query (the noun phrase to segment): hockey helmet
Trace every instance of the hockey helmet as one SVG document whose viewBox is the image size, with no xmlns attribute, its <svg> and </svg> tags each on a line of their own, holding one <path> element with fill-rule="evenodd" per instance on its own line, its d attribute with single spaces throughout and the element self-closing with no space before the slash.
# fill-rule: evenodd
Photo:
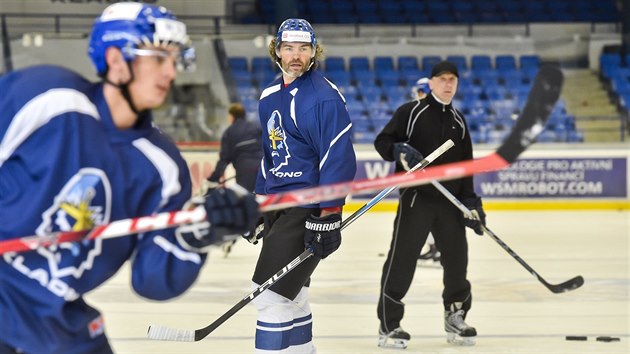
<svg viewBox="0 0 630 354">
<path fill-rule="evenodd" d="M 429 83 L 429 79 L 425 77 L 423 77 L 416 81 L 416 82 L 412 88 L 411 91 L 412 98 L 416 98 L 419 92 L 424 92 L 422 93 L 428 94 L 430 91 Z"/>
<path fill-rule="evenodd" d="M 276 38 L 276 50 L 280 47 L 281 42 L 299 42 L 310 43 L 313 49 L 313 57 L 317 46 L 317 40 L 311 24 L 304 19 L 292 18 L 286 20 L 279 26 Z"/>
<path fill-rule="evenodd" d="M 107 70 L 105 55 L 106 49 L 113 46 L 120 49 L 125 60 L 130 63 L 136 56 L 139 46 L 175 45 L 180 47 L 180 54 L 177 60 L 178 69 L 190 70 L 194 65 L 195 59 L 195 53 L 186 31 L 186 25 L 178 20 L 170 11 L 163 7 L 149 4 L 127 2 L 113 4 L 107 7 L 99 17 L 95 20 L 89 40 L 88 53 L 99 75 L 105 74 Z"/>
</svg>

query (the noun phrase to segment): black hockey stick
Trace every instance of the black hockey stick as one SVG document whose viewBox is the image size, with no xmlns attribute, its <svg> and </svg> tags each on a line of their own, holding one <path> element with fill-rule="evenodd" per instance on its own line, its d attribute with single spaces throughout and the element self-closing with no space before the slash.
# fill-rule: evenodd
<svg viewBox="0 0 630 354">
<path fill-rule="evenodd" d="M 539 71 L 522 113 L 511 133 L 497 151 L 483 158 L 469 161 L 465 161 L 438 166 L 421 171 L 394 176 L 388 180 L 387 188 L 395 184 L 399 187 L 426 184 L 435 179 L 445 180 L 458 178 L 483 172 L 495 171 L 508 166 L 524 151 L 529 147 L 544 128 L 545 123 L 559 96 L 563 80 L 563 76 L 559 69 L 551 66 L 543 66 Z M 377 190 L 384 183 L 380 180 L 338 184 L 313 188 L 274 195 L 261 204 L 261 208 L 267 207 L 267 202 L 275 208 L 297 203 L 306 204 L 313 200 L 318 200 L 322 195 L 343 197 L 355 191 Z M 149 339 L 180 341 L 198 341 L 204 338 L 216 328 L 212 324 L 204 328 L 192 331 L 175 329 L 161 326 L 150 326 L 148 332 Z M 306 250 L 277 273 L 264 284 L 271 282 L 267 287 L 276 282 L 279 276 L 283 276 L 311 255 L 310 251 Z M 237 311 L 252 299 L 256 290 L 241 301 L 215 322 L 220 324 L 232 316 L 232 310 Z"/>
<path fill-rule="evenodd" d="M 184 330 L 171 328 L 159 325 L 150 325 L 148 331 L 148 336 L 150 339 L 170 341 L 198 341 L 203 339 L 255 298 L 287 274 L 294 268 L 313 255 L 312 250 L 306 249 L 300 255 L 262 284 L 260 285 L 211 324 L 203 328 L 195 330 Z M 342 222 L 341 231 L 361 216 L 398 187 L 392 186 L 381 192 Z M 407 173 L 411 173 L 424 168 L 449 149 L 455 145 L 450 139 L 410 169 Z"/>
<path fill-rule="evenodd" d="M 550 284 L 538 273 L 531 267 L 520 257 L 492 231 L 484 225 L 482 225 L 482 230 L 495 241 L 509 254 L 515 259 L 531 274 L 553 293 L 561 293 L 573 290 L 581 287 L 584 283 L 584 278 L 580 275 L 559 284 Z M 475 215 L 440 183 L 436 181 L 432 181 L 432 184 L 468 218 L 473 219 L 478 219 L 478 216 Z"/>
</svg>

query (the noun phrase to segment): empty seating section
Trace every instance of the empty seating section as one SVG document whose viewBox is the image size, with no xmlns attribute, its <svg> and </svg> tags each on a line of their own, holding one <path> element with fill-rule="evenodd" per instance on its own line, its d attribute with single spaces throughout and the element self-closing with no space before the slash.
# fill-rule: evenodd
<svg viewBox="0 0 630 354">
<path fill-rule="evenodd" d="M 619 109 L 625 111 L 626 116 L 630 116 L 630 54 L 627 54 L 623 59 L 619 53 L 605 53 L 600 56 L 600 74 L 602 78 L 606 83 L 609 93 L 617 104 Z"/>
<path fill-rule="evenodd" d="M 499 55 L 494 58 L 484 55 L 476 55 L 469 58 L 462 56 L 426 56 L 422 57 L 408 56 L 393 57 L 387 56 L 376 56 L 372 58 L 361 56 L 344 58 L 339 56 L 326 57 L 320 68 L 344 95 L 354 128 L 353 142 L 370 144 L 400 105 L 412 99 L 411 87 L 420 77 L 427 77 L 434 64 L 447 58 L 457 65 L 460 71 L 459 88 L 453 104 L 463 112 L 468 122 L 473 143 L 500 143 L 511 129 L 525 103 L 534 78 L 541 62 L 537 56 L 525 55 L 517 58 L 510 55 Z M 274 79 L 278 72 L 267 57 L 253 58 L 249 64 L 246 58 L 235 57 L 228 59 L 240 99 L 248 111 L 248 119 L 257 119 L 257 104 L 261 89 Z M 582 133 L 575 130 L 575 118 L 567 113 L 561 100 L 554 109 L 540 142 L 583 142 Z M 626 79 L 624 86 L 627 94 L 630 84 Z M 630 80 L 630 71 L 626 71 L 626 78 Z M 625 102 L 630 101 L 628 96 Z"/>
<path fill-rule="evenodd" d="M 308 2 L 296 1 L 298 15 L 315 23 L 362 24 L 415 23 L 504 23 L 543 22 L 618 22 L 621 18 L 621 13 L 615 4 L 615 0 L 576 0 L 566 1 L 530 0 L 442 0 L 438 1 L 430 0 L 309 0 Z M 258 0 L 256 13 L 243 17 L 243 23 L 275 23 L 276 1 Z"/>
</svg>

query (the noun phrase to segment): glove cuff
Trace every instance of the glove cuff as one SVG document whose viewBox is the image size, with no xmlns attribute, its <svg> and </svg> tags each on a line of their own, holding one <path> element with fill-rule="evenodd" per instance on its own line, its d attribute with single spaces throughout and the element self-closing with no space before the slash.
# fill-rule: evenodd
<svg viewBox="0 0 630 354">
<path fill-rule="evenodd" d="M 331 214 L 321 217 L 312 215 L 306 220 L 305 225 L 305 229 L 316 232 L 324 232 L 333 231 L 341 228 L 341 214 Z"/>
</svg>

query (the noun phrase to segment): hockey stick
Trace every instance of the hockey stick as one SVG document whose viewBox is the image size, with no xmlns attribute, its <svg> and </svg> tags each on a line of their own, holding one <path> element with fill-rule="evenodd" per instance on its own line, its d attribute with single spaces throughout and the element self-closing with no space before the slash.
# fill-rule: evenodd
<svg viewBox="0 0 630 354">
<path fill-rule="evenodd" d="M 435 179 L 453 179 L 478 173 L 502 169 L 510 164 L 528 147 L 532 144 L 537 136 L 543 129 L 545 123 L 559 96 L 563 80 L 562 73 L 556 68 L 544 66 L 540 70 L 521 116 L 506 140 L 496 152 L 484 158 L 476 160 L 438 166 L 421 171 L 395 175 L 395 180 L 399 181 L 398 187 L 425 184 L 429 183 Z M 256 289 L 213 323 L 204 328 L 196 330 L 181 330 L 155 325 L 149 326 L 148 335 L 149 339 L 179 341 L 198 341 L 204 338 L 237 311 L 259 294 L 289 272 L 296 266 L 312 255 L 311 250 L 306 250 Z M 353 192 L 376 188 L 373 185 L 380 185 L 378 180 L 371 184 L 365 180 L 358 183 L 345 183 L 305 190 L 296 191 L 290 195 L 287 193 L 274 196 L 273 204 L 280 205 L 295 203 L 305 204 L 312 200 L 317 200 L 318 193 L 324 194 L 330 187 L 330 194 L 342 197 Z M 409 181 L 408 176 L 415 176 L 413 182 Z"/>
<path fill-rule="evenodd" d="M 371 200 L 358 210 L 346 219 L 344 222 L 351 223 L 356 219 L 361 216 L 379 202 L 396 189 L 399 187 L 395 185 L 387 188 L 382 191 Z M 404 174 L 409 174 L 421 169 L 423 169 L 450 148 L 454 146 L 454 143 L 449 139 L 438 148 L 421 161 L 421 162 L 414 166 L 408 171 Z"/>
<path fill-rule="evenodd" d="M 300 264 L 313 255 L 312 250 L 306 249 L 301 254 L 246 296 L 211 324 L 203 328 L 195 330 L 185 330 L 172 328 L 160 325 L 150 325 L 147 334 L 149 339 L 168 341 L 199 341 L 207 336 L 222 324 L 264 291 L 270 287 L 279 280 Z M 349 217 L 344 220 L 341 225 L 341 231 L 349 225 L 370 209 L 381 200 L 398 187 L 392 186 L 381 192 L 363 206 Z M 449 139 L 437 149 L 430 154 L 407 172 L 410 173 L 424 168 L 442 154 L 453 146 L 453 142 Z"/>
<path fill-rule="evenodd" d="M 562 84 L 562 74 L 558 69 L 548 66 L 542 66 L 539 72 L 521 116 L 514 126 L 512 132 L 496 152 L 482 158 L 446 164 L 407 174 L 401 173 L 374 179 L 366 179 L 316 187 L 259 197 L 260 211 L 267 211 L 343 198 L 350 194 L 378 191 L 391 186 L 406 187 L 427 184 L 432 180 L 446 180 L 459 178 L 485 172 L 496 171 L 508 166 L 525 150 L 530 146 L 541 131 L 559 95 Z M 74 242 L 93 239 L 98 237 L 109 238 L 173 227 L 189 223 L 205 221 L 205 212 L 201 206 L 193 210 L 166 212 L 148 216 L 119 220 L 87 230 L 75 231 L 63 231 L 43 236 L 37 235 L 13 238 L 0 241 L 0 253 L 26 251 L 63 242 Z"/>
<path fill-rule="evenodd" d="M 166 212 L 135 218 L 123 219 L 100 225 L 88 230 L 66 231 L 55 232 L 48 235 L 35 235 L 4 240 L 0 240 L 0 255 L 10 252 L 23 252 L 62 243 L 77 242 L 99 238 L 107 239 L 156 230 L 176 227 L 181 225 L 202 222 L 206 220 L 206 214 L 203 206 L 199 206 L 194 209 Z M 449 140 L 424 159 L 409 172 L 415 171 L 426 166 L 452 146 L 452 141 Z M 325 191 L 321 191 L 322 200 L 338 199 L 337 195 L 326 199 Z M 260 207 L 261 211 L 275 210 L 272 203 L 267 207 Z M 390 192 L 378 194 L 383 198 L 397 187 L 391 187 Z M 296 202 L 296 203 L 284 205 L 295 206 L 300 204 Z M 241 188 L 241 193 L 248 192 Z M 372 205 L 377 203 L 380 199 L 373 202 Z M 360 210 L 366 211 L 364 206 Z M 230 188 L 236 188 L 235 184 Z M 374 189 L 367 189 L 366 192 Z M 355 213 L 349 217 L 354 217 Z M 325 187 L 317 187 L 323 189 Z"/>
<path fill-rule="evenodd" d="M 581 287 L 584 283 L 584 278 L 580 275 L 559 284 L 550 284 L 532 268 L 508 246 L 492 231 L 484 225 L 481 225 L 483 232 L 489 236 L 495 241 L 509 254 L 515 259 L 531 274 L 553 293 L 561 293 L 573 290 Z M 475 215 L 440 183 L 436 181 L 432 181 L 433 186 L 439 190 L 449 201 L 462 211 L 467 218 L 472 219 L 478 219 L 478 216 Z"/>
</svg>

